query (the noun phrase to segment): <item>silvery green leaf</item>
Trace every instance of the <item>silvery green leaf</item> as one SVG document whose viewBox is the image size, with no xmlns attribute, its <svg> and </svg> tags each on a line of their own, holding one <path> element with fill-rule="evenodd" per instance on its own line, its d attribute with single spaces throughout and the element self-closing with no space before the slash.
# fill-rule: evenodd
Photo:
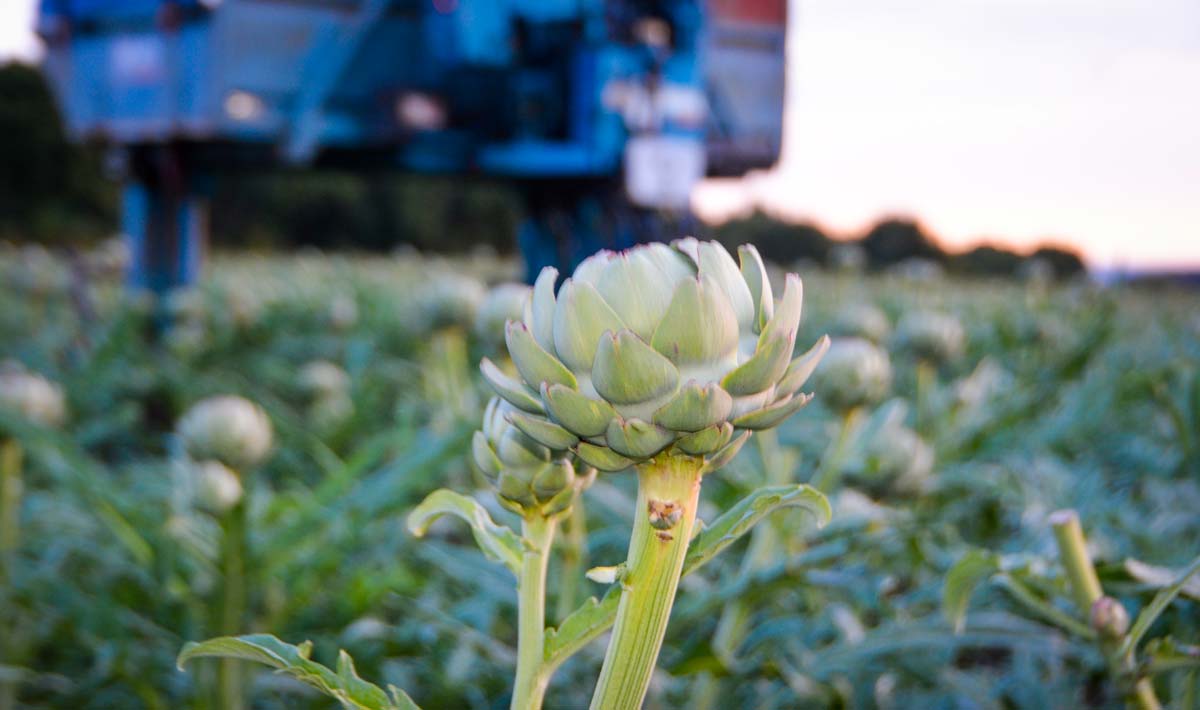
<svg viewBox="0 0 1200 710">
<path fill-rule="evenodd" d="M 948 572 L 945 577 L 942 599 L 943 614 L 957 632 L 961 632 L 964 626 L 970 597 L 979 584 L 1000 572 L 1000 559 L 996 554 L 980 549 L 972 549 L 962 556 Z"/>
<path fill-rule="evenodd" d="M 402 690 L 394 689 L 392 696 L 377 686 L 361 679 L 355 671 L 352 659 L 343 651 L 339 652 L 338 671 L 334 671 L 309 659 L 313 645 L 309 641 L 294 647 L 267 633 L 233 637 L 219 637 L 196 643 L 186 643 L 177 658 L 177 664 L 181 669 L 189 660 L 206 657 L 245 660 L 264 664 L 293 677 L 336 699 L 346 710 L 420 710 Z"/>
<path fill-rule="evenodd" d="M 461 519 L 469 525 L 473 536 L 483 553 L 490 559 L 504 563 L 514 574 L 518 576 L 525 545 L 522 538 L 509 528 L 495 523 L 485 508 L 473 499 L 448 489 L 441 489 L 432 493 L 408 515 L 407 524 L 409 531 L 416 537 L 424 536 L 432 522 L 443 515 L 452 515 Z"/>
<path fill-rule="evenodd" d="M 785 507 L 796 507 L 804 509 L 813 515 L 817 527 L 823 527 L 832 518 L 832 510 L 826 497 L 814 488 L 801 484 L 765 487 L 752 492 L 706 526 L 690 543 L 684 565 L 684 575 L 702 566 L 750 530 L 770 513 Z"/>
<path fill-rule="evenodd" d="M 1192 577 L 1200 572 L 1200 557 L 1197 557 L 1181 572 L 1172 581 L 1170 585 L 1160 590 L 1149 604 L 1139 612 L 1121 646 L 1117 653 L 1121 657 L 1135 650 L 1138 644 L 1152 625 L 1182 591 Z"/>
</svg>

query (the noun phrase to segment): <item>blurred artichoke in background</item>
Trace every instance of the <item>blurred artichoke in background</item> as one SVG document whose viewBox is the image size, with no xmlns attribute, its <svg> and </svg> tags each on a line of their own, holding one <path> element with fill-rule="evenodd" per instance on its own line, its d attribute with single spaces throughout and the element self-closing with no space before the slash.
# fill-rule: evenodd
<svg viewBox="0 0 1200 710">
<path fill-rule="evenodd" d="M 962 325 L 957 318 L 945 314 L 927 311 L 907 312 L 898 323 L 895 336 L 897 346 L 914 354 L 918 357 L 937 363 L 943 363 L 953 360 L 963 353 L 965 345 L 965 333 Z"/>
<path fill-rule="evenodd" d="M 183 416 L 178 425 L 178 432 L 190 457 L 199 461 L 212 459 L 239 471 L 262 463 L 272 446 L 272 427 L 266 413 L 257 405 L 241 397 L 226 395 L 208 398 L 196 404 Z"/>
<path fill-rule="evenodd" d="M 66 409 L 63 393 L 57 385 L 41 376 L 27 371 L 19 363 L 7 362 L 0 365 L 0 409 L 12 411 L 18 413 L 30 421 L 45 427 L 56 427 L 62 424 L 66 415 Z"/>
<path fill-rule="evenodd" d="M 819 379 L 824 401 L 832 408 L 845 411 L 861 406 L 875 403 L 883 399 L 890 391 L 892 379 L 892 369 L 887 352 L 869 341 L 859 338 L 837 338 L 824 357 Z"/>
<path fill-rule="evenodd" d="M 477 311 L 474 324 L 475 335 L 492 347 L 503 348 L 505 326 L 508 320 L 518 321 L 523 317 L 526 305 L 531 293 L 531 288 L 525 284 L 513 283 L 502 283 L 490 288 Z"/>
<path fill-rule="evenodd" d="M 872 304 L 866 303 L 860 303 L 847 306 L 840 311 L 835 320 L 832 330 L 834 336 L 856 337 L 865 339 L 877 344 L 883 343 L 889 336 L 891 329 L 891 324 L 887 316 L 882 309 Z"/>
<path fill-rule="evenodd" d="M 242 500 L 243 488 L 239 475 L 218 461 L 209 460 L 193 464 L 193 472 L 195 483 L 195 499 L 200 508 L 216 516 L 224 515 Z"/>
<path fill-rule="evenodd" d="M 577 474 L 576 464 L 569 452 L 551 449 L 537 442 L 512 425 L 510 418 L 517 410 L 499 397 L 492 397 L 486 409 L 481 430 L 476 432 L 472 444 L 472 453 L 476 464 L 496 489 L 498 497 L 505 506 L 523 515 L 536 514 L 547 518 L 570 509 L 576 493 L 589 485 L 595 471 L 583 465 Z"/>
<path fill-rule="evenodd" d="M 812 396 L 798 392 L 829 345 L 825 337 L 803 356 L 792 360 L 802 303 L 802 285 L 797 275 L 788 274 L 781 301 L 776 302 L 762 261 L 753 246 L 740 247 L 741 268 L 720 244 L 687 238 L 671 244 L 646 244 L 621 253 L 601 252 L 585 260 L 555 295 L 556 270 L 549 268 L 540 273 L 523 319 L 508 323 L 505 342 L 521 379 L 511 378 L 485 358 L 481 368 L 492 387 L 515 408 L 507 418 L 530 439 L 555 450 L 571 449 L 586 463 L 605 471 L 620 470 L 664 452 L 706 458 L 711 471 L 732 458 L 751 431 L 773 427 L 806 404 Z"/>
<path fill-rule="evenodd" d="M 321 398 L 343 394 L 349 386 L 349 377 L 345 370 L 336 364 L 326 360 L 313 360 L 304 365 L 299 372 L 299 382 L 302 389 L 313 397 Z"/>
<path fill-rule="evenodd" d="M 924 441 L 911 429 L 904 424 L 907 407 L 902 400 L 893 400 L 878 409 L 858 434 L 858 456 L 847 465 L 847 474 L 852 479 L 876 494 L 890 492 L 909 494 L 919 492 L 924 486 L 933 468 L 934 454 L 932 447 Z"/>
<path fill-rule="evenodd" d="M 484 284 L 472 277 L 447 271 L 433 275 L 419 292 L 419 299 L 416 305 L 421 327 L 425 330 L 435 330 L 451 326 L 472 327 L 477 311 L 485 296 Z"/>
</svg>

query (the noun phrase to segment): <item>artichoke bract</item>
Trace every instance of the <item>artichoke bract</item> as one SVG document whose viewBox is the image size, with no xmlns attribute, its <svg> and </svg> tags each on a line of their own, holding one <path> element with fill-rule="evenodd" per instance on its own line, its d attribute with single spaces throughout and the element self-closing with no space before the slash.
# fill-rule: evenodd
<svg viewBox="0 0 1200 710">
<path fill-rule="evenodd" d="M 824 336 L 802 356 L 792 360 L 802 304 L 802 286 L 798 275 L 787 274 L 781 298 L 777 302 L 761 258 L 753 245 L 739 247 L 740 266 L 720 244 L 687 238 L 671 243 L 642 245 L 621 253 L 602 251 L 583 261 L 555 294 L 557 271 L 549 267 L 540 273 L 522 319 L 506 325 L 506 344 L 520 378 L 509 377 L 486 358 L 480 367 L 491 386 L 511 407 L 505 418 L 528 439 L 554 450 L 570 449 L 589 465 L 604 471 L 618 471 L 665 454 L 701 458 L 707 471 L 715 470 L 732 458 L 752 431 L 774 427 L 806 404 L 812 396 L 799 392 L 830 343 Z"/>
<path fill-rule="evenodd" d="M 482 429 L 476 432 L 472 444 L 472 454 L 476 464 L 495 488 L 502 505 L 523 515 L 534 514 L 549 518 L 565 511 L 572 505 L 576 493 L 589 483 L 595 471 L 586 466 L 579 466 L 579 472 L 569 453 L 563 450 L 554 450 L 537 442 L 511 424 L 510 418 L 515 409 L 501 398 L 493 397 L 486 408 Z"/>
</svg>

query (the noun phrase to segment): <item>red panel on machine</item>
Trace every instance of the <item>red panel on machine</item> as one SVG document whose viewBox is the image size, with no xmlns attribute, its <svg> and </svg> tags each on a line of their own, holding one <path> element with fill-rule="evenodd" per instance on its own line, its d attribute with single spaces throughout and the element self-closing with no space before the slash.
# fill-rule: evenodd
<svg viewBox="0 0 1200 710">
<path fill-rule="evenodd" d="M 719 20 L 736 22 L 777 25 L 786 25 L 787 7 L 787 0 L 708 0 L 708 7 L 710 16 Z"/>
</svg>

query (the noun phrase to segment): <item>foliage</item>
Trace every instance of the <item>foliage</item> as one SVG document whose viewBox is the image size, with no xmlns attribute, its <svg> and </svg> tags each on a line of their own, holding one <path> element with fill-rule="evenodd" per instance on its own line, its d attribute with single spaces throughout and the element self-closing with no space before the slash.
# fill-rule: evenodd
<svg viewBox="0 0 1200 710">
<path fill-rule="evenodd" d="M 472 529 L 458 521 L 436 522 L 420 542 L 404 531 L 405 518 L 428 492 L 444 486 L 477 493 L 464 508 L 511 529 L 520 521 L 498 505 L 468 461 L 484 390 L 472 362 L 502 354 L 453 323 L 433 336 L 416 298 L 429 281 L 450 270 L 492 283 L 513 279 L 512 263 L 478 257 L 457 259 L 219 256 L 191 303 L 156 341 L 154 312 L 107 281 L 61 281 L 61 288 L 29 291 L 9 275 L 26 262 L 24 253 L 0 250 L 0 353 L 62 387 L 66 422 L 54 431 L 0 413 L 0 437 L 19 441 L 24 451 L 20 533 L 11 581 L 0 595 L 0 676 L 19 679 L 19 705 L 31 708 L 194 707 L 213 660 L 194 660 L 182 674 L 173 663 L 184 643 L 215 636 L 205 610 L 221 579 L 216 563 L 220 529 L 197 505 L 175 425 L 186 408 L 212 394 L 239 393 L 264 407 L 277 438 L 271 457 L 247 479 L 249 634 L 265 629 L 293 643 L 312 638 L 312 655 L 332 667 L 305 671 L 333 687 L 339 648 L 355 658 L 356 675 L 405 690 L 423 707 L 493 708 L 506 702 L 516 658 L 516 603 L 509 572 L 478 551 Z M 704 486 L 695 557 L 711 539 L 729 547 L 684 577 L 647 707 L 1109 707 L 1116 698 L 1100 653 L 1061 616 L 1077 621 L 1047 522 L 1050 510 L 1073 506 L 1084 521 L 1101 583 L 1147 629 L 1138 650 L 1164 703 L 1184 703 L 1198 656 L 1200 612 L 1193 581 L 1173 595 L 1175 581 L 1200 550 L 1200 461 L 1192 424 L 1200 419 L 1200 300 L 1194 292 L 945 279 L 917 284 L 889 273 L 869 276 L 805 273 L 805 317 L 797 339 L 812 343 L 854 302 L 880 307 L 891 323 L 917 309 L 953 314 L 966 328 L 965 350 L 945 362 L 925 363 L 884 336 L 895 374 L 888 401 L 906 400 L 903 425 L 934 450 L 934 467 L 917 490 L 855 489 L 859 436 L 838 437 L 846 418 L 822 401 L 819 368 L 810 383 L 817 396 L 804 414 L 780 427 L 775 455 L 750 445 Z M 545 659 L 559 664 L 547 697 L 547 707 L 586 706 L 603 652 L 602 636 L 618 598 L 599 583 L 581 579 L 582 595 L 597 598 L 549 621 Z M 817 531 L 804 511 L 778 510 L 742 539 L 727 514 L 762 485 L 803 485 L 837 458 L 847 465 L 846 485 L 829 491 L 833 521 Z M 615 565 L 625 558 L 633 477 L 601 475 L 587 494 L 587 557 L 594 566 Z M 329 708 L 334 702 L 292 674 L 257 672 L 247 690 L 255 708 Z M 316 359 L 339 365 L 352 406 L 334 426 L 315 416 L 301 370 Z M 747 609 L 744 631 L 720 655 L 712 642 L 721 616 L 736 601 Z M 776 551 L 765 564 L 741 566 L 764 529 Z M 955 609 L 965 609 L 959 634 L 943 612 L 943 593 L 956 578 Z M 974 574 L 950 573 L 968 553 L 981 562 Z M 834 457 L 831 443 L 843 438 L 851 450 Z"/>
</svg>

